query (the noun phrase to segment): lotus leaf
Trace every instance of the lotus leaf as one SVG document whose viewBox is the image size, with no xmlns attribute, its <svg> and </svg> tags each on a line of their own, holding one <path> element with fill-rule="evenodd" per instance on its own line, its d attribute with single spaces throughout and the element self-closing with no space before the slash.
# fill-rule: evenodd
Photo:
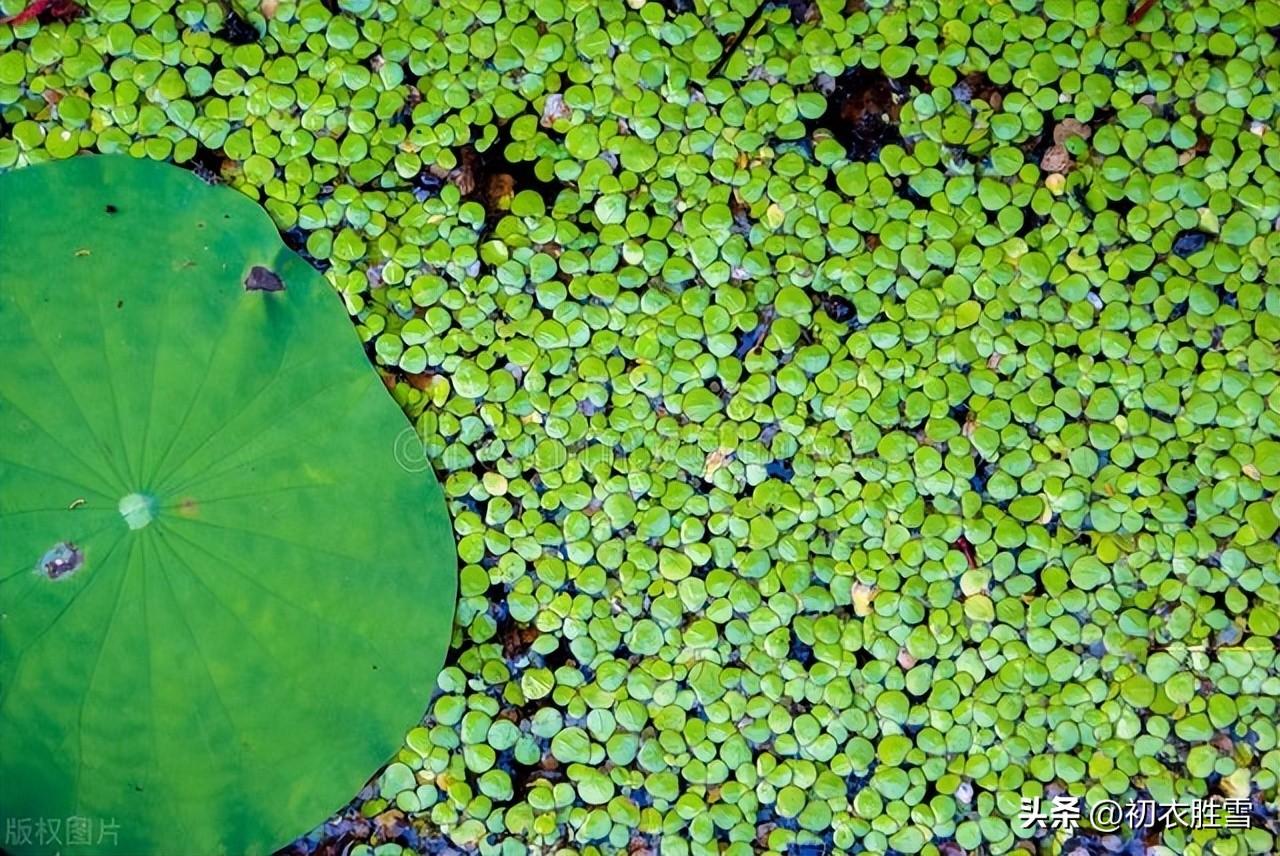
<svg viewBox="0 0 1280 856">
<path fill-rule="evenodd" d="M 4 818 L 89 818 L 112 821 L 111 853 L 175 852 L 270 853 L 338 809 L 390 756 L 427 705 L 449 640 L 456 582 L 451 524 L 432 474 L 397 460 L 408 426 L 365 358 L 339 300 L 312 267 L 282 245 L 265 212 L 233 189 L 205 186 L 188 171 L 152 161 L 95 155 L 0 176 L 0 196 L 23 204 L 0 207 L 0 479 L 0 776 Z"/>
</svg>

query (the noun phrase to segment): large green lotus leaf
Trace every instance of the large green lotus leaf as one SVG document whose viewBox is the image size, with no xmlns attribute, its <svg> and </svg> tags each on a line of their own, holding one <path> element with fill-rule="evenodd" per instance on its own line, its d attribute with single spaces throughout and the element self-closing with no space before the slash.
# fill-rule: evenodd
<svg viewBox="0 0 1280 856">
<path fill-rule="evenodd" d="M 188 172 L 163 164 L 119 157 L 86 157 L 0 175 L 0 810 L 7 827 L 87 818 L 93 842 L 76 853 L 249 854 L 269 852 L 323 821 L 390 757 L 427 705 L 449 641 L 456 589 L 456 556 L 442 493 L 429 471 L 397 463 L 397 446 L 409 426 L 370 366 L 339 299 L 316 272 L 284 246 L 262 209 L 231 189 L 203 185 Z"/>
</svg>

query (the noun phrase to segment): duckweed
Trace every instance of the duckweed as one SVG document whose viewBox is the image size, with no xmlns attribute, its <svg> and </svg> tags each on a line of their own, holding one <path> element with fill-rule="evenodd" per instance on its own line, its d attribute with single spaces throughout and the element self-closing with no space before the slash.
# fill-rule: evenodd
<svg viewBox="0 0 1280 856">
<path fill-rule="evenodd" d="M 1156 841 L 1160 853 L 1266 854 L 1277 850 L 1280 414 L 1280 110 L 1280 5 L 1273 1 L 1073 2 L 595 0 L 263 0 L 262 4 L 87 0 L 83 16 L 0 25 L 0 168 L 97 151 L 200 165 L 263 205 L 294 248 L 327 274 L 441 477 L 456 526 L 461 594 L 450 659 L 432 707 L 388 768 L 341 817 L 296 845 L 308 852 L 343 823 L 359 831 L 361 856 L 455 848 L 492 854 L 1112 852 Z M 1020 801 L 1057 794 L 1084 801 L 1243 799 L 1251 808 L 1251 828 L 1045 831 L 1019 822 Z"/>
</svg>

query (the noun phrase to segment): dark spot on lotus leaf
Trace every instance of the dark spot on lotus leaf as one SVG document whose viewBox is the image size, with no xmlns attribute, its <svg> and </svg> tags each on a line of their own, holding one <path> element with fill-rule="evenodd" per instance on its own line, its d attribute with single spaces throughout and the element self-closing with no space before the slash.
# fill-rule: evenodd
<svg viewBox="0 0 1280 856">
<path fill-rule="evenodd" d="M 78 570 L 84 564 L 84 554 L 74 543 L 69 541 L 58 543 L 45 553 L 40 561 L 39 569 L 49 580 L 58 580 Z"/>
<path fill-rule="evenodd" d="M 122 308 L 124 304 L 124 300 L 118 300 L 116 306 L 117 310 Z"/>
<path fill-rule="evenodd" d="M 260 291 L 275 292 L 285 290 L 285 285 L 279 276 L 272 271 L 262 266 L 254 266 L 244 281 L 245 289 L 249 291 Z"/>
<path fill-rule="evenodd" d="M 104 209 L 106 214 L 112 214 L 117 213 L 118 209 L 115 205 L 111 204 L 107 204 Z"/>
<path fill-rule="evenodd" d="M 1188 230 L 1179 233 L 1172 246 L 1173 252 L 1181 258 L 1185 258 L 1203 249 L 1207 242 L 1209 236 L 1198 230 Z"/>
</svg>

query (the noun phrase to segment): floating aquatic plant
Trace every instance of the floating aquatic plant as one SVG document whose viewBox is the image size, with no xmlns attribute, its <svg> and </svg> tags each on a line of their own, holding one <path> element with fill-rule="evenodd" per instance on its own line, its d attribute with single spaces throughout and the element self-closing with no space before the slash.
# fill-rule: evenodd
<svg viewBox="0 0 1280 856">
<path fill-rule="evenodd" d="M 585 853 L 1003 853 L 1026 846 L 1095 852 L 1158 844 L 1173 853 L 1274 853 L 1278 778 L 1280 389 L 1279 5 L 1274 0 L 921 2 L 701 0 L 271 0 L 223 3 L 103 0 L 74 22 L 30 21 L 0 33 L 0 166 L 18 168 L 94 150 L 172 161 L 251 196 L 342 297 L 371 358 L 426 441 L 414 463 L 441 471 L 461 558 L 455 645 L 429 713 L 377 781 L 299 849 L 359 841 L 352 856 L 471 846 L 486 856 L 570 849 Z M 1055 793 L 1085 800 L 1242 798 L 1254 807 L 1253 829 L 1084 830 L 1069 839 L 1018 824 L 1019 801 Z M 4 14 L 19 14 L 27 0 L 0 0 Z"/>
</svg>

